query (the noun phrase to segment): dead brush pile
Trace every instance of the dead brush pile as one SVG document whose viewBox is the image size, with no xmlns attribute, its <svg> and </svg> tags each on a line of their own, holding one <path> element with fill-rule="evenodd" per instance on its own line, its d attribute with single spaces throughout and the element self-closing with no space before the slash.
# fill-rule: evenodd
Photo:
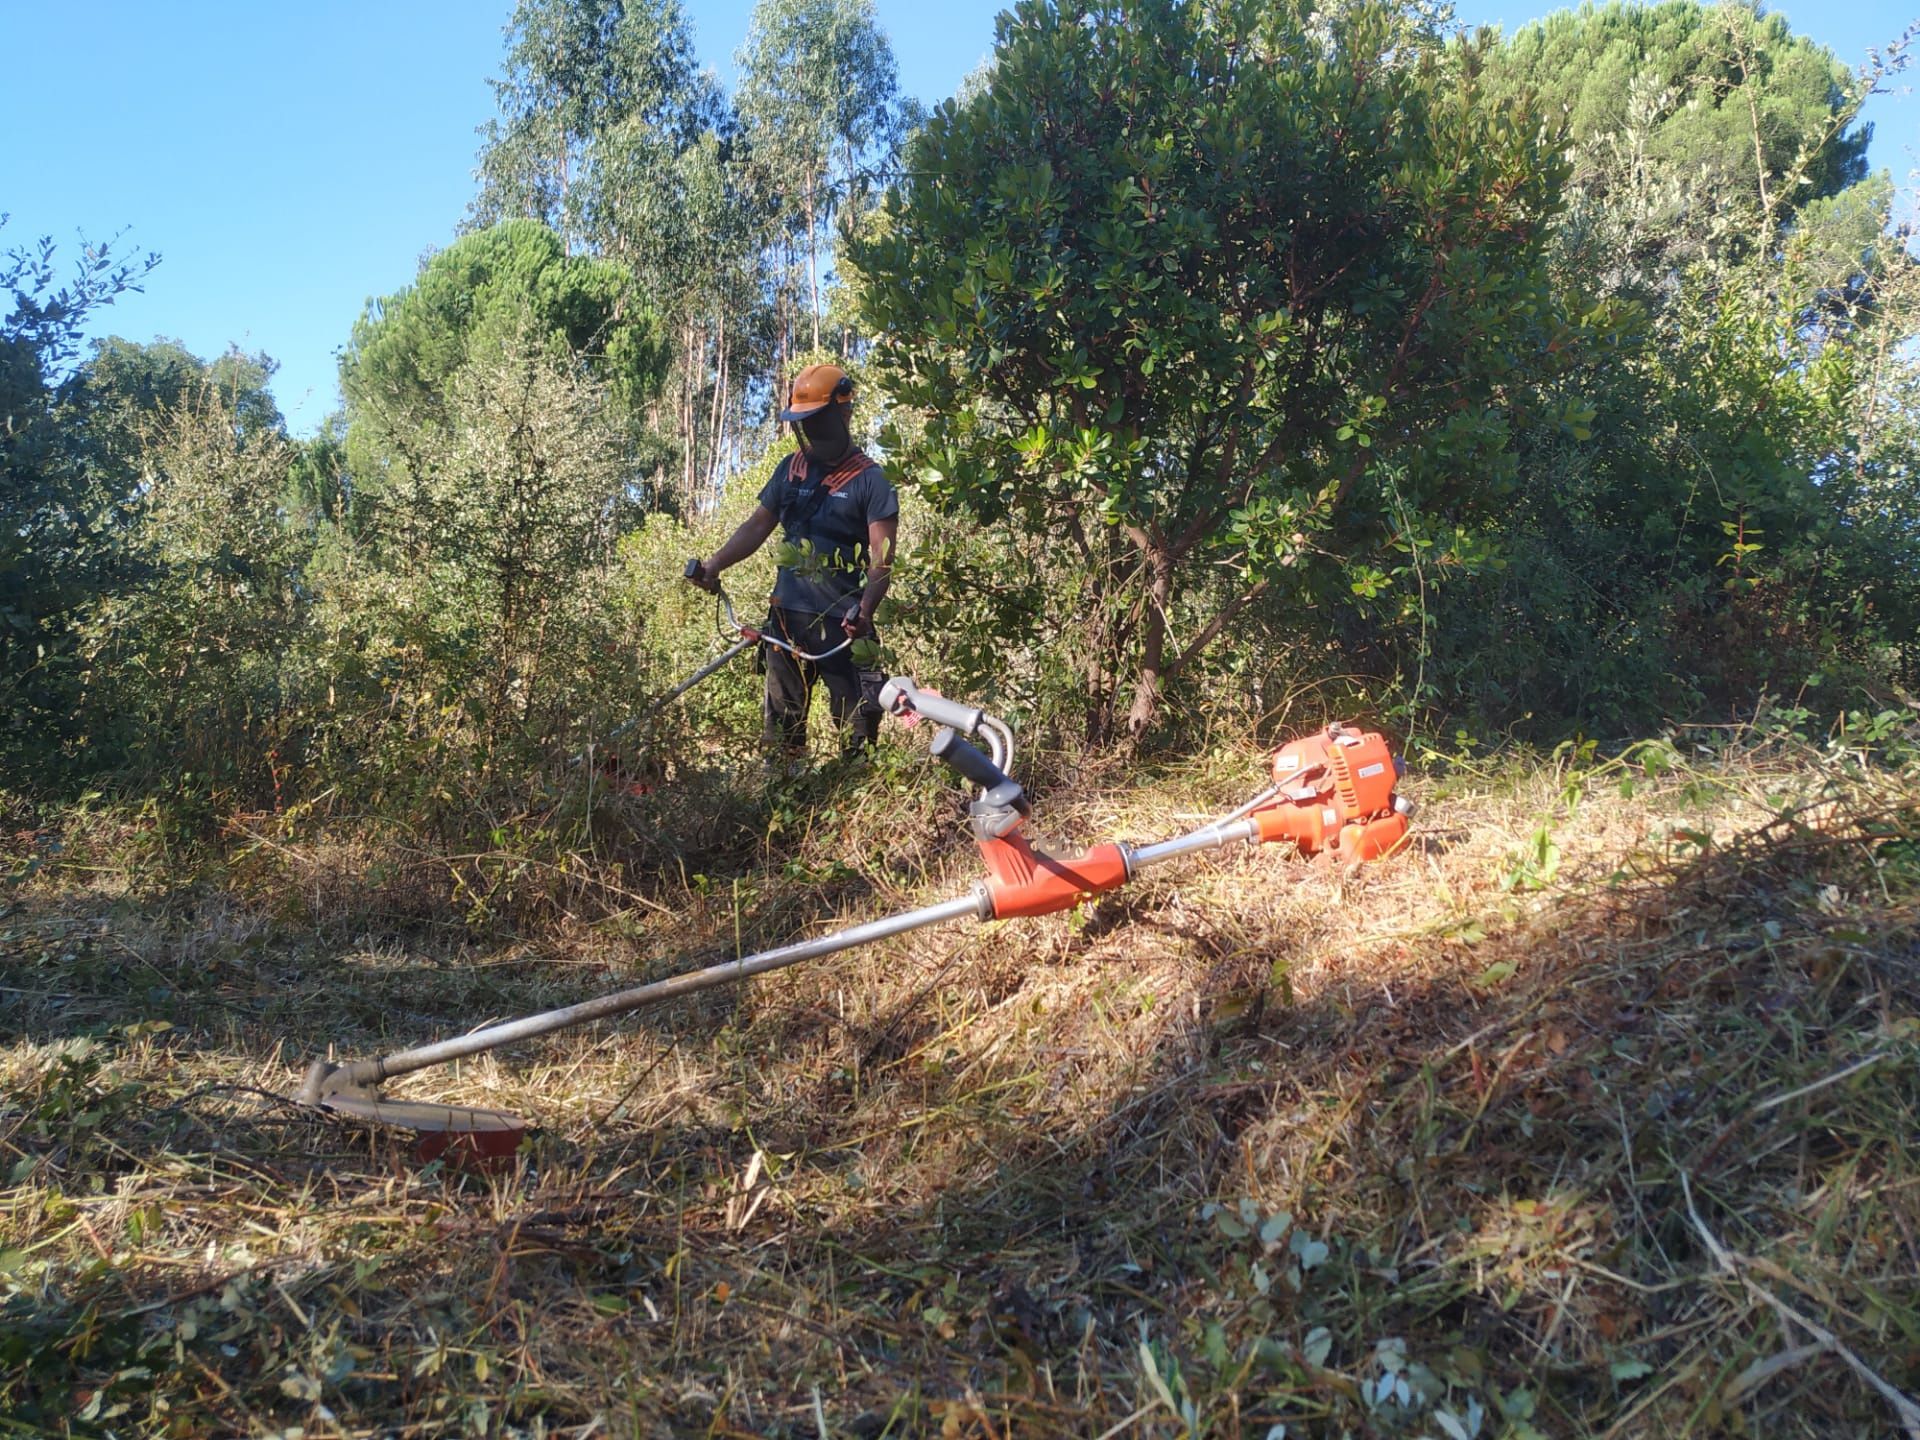
<svg viewBox="0 0 1920 1440">
<path fill-rule="evenodd" d="M 730 875 L 661 868 L 613 916 L 503 942 L 418 930 L 340 936 L 248 893 L 145 894 L 46 859 L 0 914 L 0 1431 L 28 1434 L 536 1435 L 1633 1436 L 1920 1434 L 1920 976 L 1920 767 L 1842 749 L 1655 746 L 1603 763 L 1586 754 L 1460 762 L 1409 787 L 1424 804 L 1409 854 L 1347 875 L 1250 852 L 1170 868 L 1078 918 L 926 932 L 653 1014 L 408 1080 L 402 1094 L 515 1108 L 542 1126 L 511 1167 L 493 1175 L 410 1162 L 404 1138 L 294 1111 L 276 1099 L 311 1054 L 375 1052 L 956 892 L 975 874 L 952 807 L 895 764 L 771 794 L 753 820 L 766 842 Z M 1244 754 L 1111 789 L 1095 774 L 1041 796 L 1042 830 L 1065 839 L 1159 838 L 1236 799 L 1259 762 Z"/>
</svg>

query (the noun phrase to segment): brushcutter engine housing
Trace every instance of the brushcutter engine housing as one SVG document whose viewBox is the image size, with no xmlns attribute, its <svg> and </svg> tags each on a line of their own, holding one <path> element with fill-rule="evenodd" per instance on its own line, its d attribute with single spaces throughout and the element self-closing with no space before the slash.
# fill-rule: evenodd
<svg viewBox="0 0 1920 1440">
<path fill-rule="evenodd" d="M 1407 834 L 1414 804 L 1394 790 L 1404 768 L 1382 735 L 1335 722 L 1321 732 L 1286 745 L 1275 754 L 1272 767 L 1275 788 L 1272 799 L 1251 812 L 1260 825 L 1262 841 L 1290 841 L 1305 856 L 1326 855 L 1351 862 L 1378 858 L 1399 847 Z"/>
</svg>

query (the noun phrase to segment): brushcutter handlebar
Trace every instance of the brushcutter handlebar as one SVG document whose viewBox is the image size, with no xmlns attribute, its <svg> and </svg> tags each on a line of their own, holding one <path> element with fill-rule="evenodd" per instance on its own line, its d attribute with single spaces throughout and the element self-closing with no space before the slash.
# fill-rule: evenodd
<svg viewBox="0 0 1920 1440">
<path fill-rule="evenodd" d="M 789 642 L 751 627 L 743 626 L 732 620 L 731 609 L 729 605 L 729 620 L 742 634 L 755 637 L 771 646 L 785 651 L 803 661 L 816 662 L 830 658 L 848 649 L 854 642 L 850 635 L 838 644 L 822 652 L 807 652 Z"/>
<path fill-rule="evenodd" d="M 760 628 L 743 624 L 738 620 L 727 594 L 715 575 L 709 582 L 700 559 L 695 557 L 687 560 L 683 573 L 684 578 L 691 583 L 711 590 L 724 613 L 726 625 L 747 640 L 761 642 L 790 653 L 798 659 L 810 662 L 825 660 L 849 648 L 853 643 L 853 637 L 849 636 L 838 644 L 822 652 L 809 652 Z"/>
<path fill-rule="evenodd" d="M 882 689 L 879 698 L 880 708 L 891 713 L 903 705 L 939 725 L 950 727 L 963 734 L 976 734 L 985 718 L 985 710 L 957 702 L 917 687 L 909 677 L 899 676 L 890 678 Z"/>
<path fill-rule="evenodd" d="M 966 741 L 952 728 L 944 726 L 934 735 L 928 753 L 967 780 L 981 788 L 985 802 L 991 806 L 1011 808 L 1024 815 L 1031 812 L 1022 787 L 1005 774 L 992 758 Z"/>
</svg>

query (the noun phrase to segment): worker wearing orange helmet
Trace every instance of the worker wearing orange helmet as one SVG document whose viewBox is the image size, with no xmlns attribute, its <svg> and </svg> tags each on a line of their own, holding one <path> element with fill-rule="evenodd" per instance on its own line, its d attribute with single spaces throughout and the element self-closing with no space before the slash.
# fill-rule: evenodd
<svg viewBox="0 0 1920 1440">
<path fill-rule="evenodd" d="M 793 382 L 779 420 L 793 424 L 800 446 L 776 466 L 751 515 L 688 579 L 704 588 L 717 589 L 719 573 L 756 552 L 778 527 L 788 548 L 778 569 L 767 630 L 804 651 L 820 655 L 848 641 L 874 640 L 873 614 L 887 590 L 897 535 L 898 497 L 881 468 L 853 443 L 850 428 L 854 383 L 839 366 L 818 363 L 803 369 Z M 882 716 L 877 697 L 884 675 L 855 663 L 851 646 L 817 662 L 802 661 L 776 646 L 761 646 L 766 671 L 765 738 L 769 749 L 804 750 L 807 713 L 816 679 L 825 684 L 834 721 L 845 731 L 844 748 L 850 752 L 872 744 Z"/>
</svg>

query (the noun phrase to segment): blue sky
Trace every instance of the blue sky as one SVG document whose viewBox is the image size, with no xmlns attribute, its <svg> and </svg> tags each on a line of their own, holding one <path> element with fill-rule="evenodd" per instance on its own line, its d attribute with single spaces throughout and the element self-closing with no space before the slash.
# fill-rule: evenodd
<svg viewBox="0 0 1920 1440">
<path fill-rule="evenodd" d="M 125 230 L 123 245 L 163 255 L 143 294 L 123 297 L 95 329 L 143 340 L 167 335 L 210 357 L 234 342 L 280 361 L 274 392 L 296 433 L 309 433 L 335 404 L 334 358 L 366 300 L 409 283 L 422 253 L 449 242 L 471 196 L 477 127 L 493 112 L 487 78 L 497 73 L 511 0 L 318 0 L 282 5 L 212 0 L 99 0 L 89 5 L 0 0 L 0 56 L 7 57 L 0 104 L 0 210 L 12 217 L 0 234 L 0 250 L 52 235 L 70 260 L 82 235 L 98 241 Z M 943 98 L 992 49 L 994 0 L 875 0 L 899 61 L 903 89 L 929 102 Z M 1915 13 L 1890 0 L 1828 0 L 1828 4 L 1774 7 L 1853 65 L 1895 37 Z M 1875 101 L 1873 161 L 1903 178 L 1920 164 L 1920 103 L 1899 94 Z M 704 61 L 730 82 L 733 55 L 744 37 L 752 0 L 687 0 Z M 1511 28 L 1558 7 L 1533 0 L 1463 0 L 1460 20 Z"/>
</svg>

